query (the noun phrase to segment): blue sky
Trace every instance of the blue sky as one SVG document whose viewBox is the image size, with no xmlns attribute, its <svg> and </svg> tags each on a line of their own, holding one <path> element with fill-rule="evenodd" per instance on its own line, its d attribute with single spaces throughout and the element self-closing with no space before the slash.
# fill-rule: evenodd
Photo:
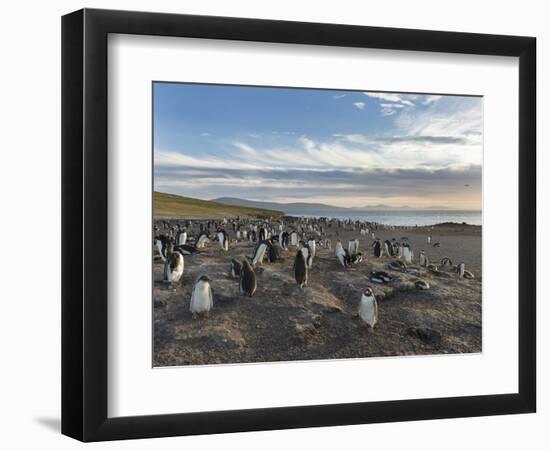
<svg viewBox="0 0 550 450">
<path fill-rule="evenodd" d="M 371 92 L 167 83 L 154 83 L 154 132 L 155 190 L 204 199 L 229 196 L 268 201 L 289 202 L 298 201 L 321 202 L 343 206 L 362 206 L 382 203 L 395 206 L 427 207 L 432 206 L 479 209 L 481 201 L 482 126 L 482 98 L 468 97 Z"/>
</svg>

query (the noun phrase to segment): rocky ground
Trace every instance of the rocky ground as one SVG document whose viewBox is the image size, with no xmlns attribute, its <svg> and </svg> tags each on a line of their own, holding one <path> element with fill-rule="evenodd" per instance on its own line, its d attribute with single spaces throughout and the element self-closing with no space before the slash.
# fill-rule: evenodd
<svg viewBox="0 0 550 450">
<path fill-rule="evenodd" d="M 459 279 L 457 273 L 442 271 L 437 276 L 422 268 L 420 277 L 406 273 L 391 272 L 387 267 L 390 257 L 374 258 L 371 247 L 372 238 L 351 230 L 339 230 L 338 234 L 345 246 L 350 238 L 360 238 L 360 251 L 368 255 L 368 260 L 345 272 L 334 255 L 336 236 L 332 235 L 332 250 L 319 248 L 307 288 L 299 290 L 293 278 L 292 268 L 295 251 L 292 247 L 284 254 L 281 262 L 270 264 L 266 262 L 257 269 L 258 290 L 252 298 L 239 295 L 238 281 L 231 278 L 229 268 L 230 259 L 252 256 L 254 245 L 247 242 L 233 244 L 227 253 L 222 251 L 217 242 L 211 242 L 200 254 L 186 257 L 183 277 L 175 289 L 168 289 L 162 281 L 162 262 L 154 263 L 153 315 L 154 321 L 154 366 L 236 363 L 409 355 L 443 354 L 481 352 L 482 347 L 481 260 L 481 228 L 472 226 L 448 225 L 430 228 L 379 230 L 375 233 L 382 239 L 407 237 L 416 257 L 423 248 L 432 261 L 437 263 L 444 256 L 449 256 L 456 263 L 463 261 L 475 275 L 474 280 Z M 193 282 L 205 273 L 213 280 L 214 306 L 208 317 L 193 320 L 188 309 Z M 379 302 L 379 323 L 371 334 L 356 314 L 362 291 L 367 286 L 372 287 Z M 395 277 L 389 284 L 378 285 L 369 281 L 368 274 L 374 270 L 385 270 Z M 413 283 L 420 278 L 431 284 L 430 290 L 417 290 Z M 426 245 L 427 234 L 433 235 L 432 243 L 439 242 L 439 246 Z"/>
</svg>

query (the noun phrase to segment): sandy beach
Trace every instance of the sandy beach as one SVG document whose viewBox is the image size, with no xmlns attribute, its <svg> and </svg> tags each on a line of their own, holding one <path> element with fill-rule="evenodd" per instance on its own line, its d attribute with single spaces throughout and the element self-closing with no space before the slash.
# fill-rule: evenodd
<svg viewBox="0 0 550 450">
<path fill-rule="evenodd" d="M 235 242 L 233 229 L 228 223 L 225 227 L 231 243 L 228 252 L 222 251 L 218 242 L 212 241 L 198 254 L 185 257 L 185 268 L 182 278 L 172 290 L 163 283 L 163 262 L 155 261 L 153 274 L 154 366 L 213 364 L 439 354 L 474 353 L 482 351 L 481 256 L 481 227 L 455 224 L 445 224 L 432 227 L 381 229 L 375 231 L 377 238 L 388 239 L 406 237 L 415 254 L 417 267 L 420 250 L 424 250 L 432 263 L 438 264 L 446 255 L 455 263 L 464 262 L 476 279 L 459 278 L 457 274 L 441 268 L 437 275 L 421 267 L 420 275 L 391 271 L 387 267 L 393 257 L 374 258 L 371 236 L 360 235 L 357 227 L 326 228 L 324 236 L 332 240 L 331 250 L 319 246 L 307 287 L 301 290 L 294 281 L 292 269 L 296 248 L 291 246 L 287 252 L 281 252 L 283 260 L 273 263 L 265 262 L 256 269 L 258 289 L 252 298 L 239 294 L 238 281 L 230 277 L 230 262 L 232 258 L 242 259 L 252 255 L 255 244 L 247 241 Z M 192 286 L 196 279 L 205 273 L 212 279 L 214 306 L 208 317 L 193 320 L 189 308 Z M 374 290 L 379 304 L 379 325 L 370 333 L 356 314 L 362 291 L 368 285 Z M 334 247 L 339 237 L 346 248 L 349 239 L 359 239 L 361 252 L 367 255 L 367 260 L 345 271 L 334 255 Z M 379 285 L 368 280 L 369 272 L 383 269 L 395 277 L 390 283 Z M 419 279 L 427 280 L 431 287 L 428 291 L 415 289 L 414 282 Z M 432 235 L 432 244 L 427 244 L 427 235 Z M 285 221 L 286 229 L 292 229 L 292 224 Z M 198 228 L 189 230 L 190 234 L 198 233 Z"/>
</svg>

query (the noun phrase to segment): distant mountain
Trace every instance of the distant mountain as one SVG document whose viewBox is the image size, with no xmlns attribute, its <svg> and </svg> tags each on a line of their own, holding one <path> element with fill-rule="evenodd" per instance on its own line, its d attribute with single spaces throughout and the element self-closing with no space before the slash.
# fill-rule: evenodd
<svg viewBox="0 0 550 450">
<path fill-rule="evenodd" d="M 212 199 L 213 202 L 236 206 L 243 206 L 253 208 L 257 208 L 282 211 L 286 214 L 316 212 L 314 213 L 331 212 L 343 212 L 350 211 L 350 208 L 343 208 L 320 203 L 306 203 L 304 202 L 288 203 L 266 202 L 243 199 L 231 197 L 223 197 L 221 198 Z"/>
<path fill-rule="evenodd" d="M 413 208 L 407 206 L 401 207 L 393 207 L 388 205 L 382 204 L 350 208 L 331 205 L 320 203 L 308 203 L 304 202 L 284 203 L 256 201 L 231 197 L 223 197 L 210 200 L 211 201 L 228 205 L 241 206 L 253 208 L 258 208 L 282 211 L 287 215 L 304 214 L 320 215 L 327 214 L 351 214 L 363 211 L 400 210 Z M 443 210 L 447 208 L 433 207 L 424 209 L 436 209 Z"/>
</svg>

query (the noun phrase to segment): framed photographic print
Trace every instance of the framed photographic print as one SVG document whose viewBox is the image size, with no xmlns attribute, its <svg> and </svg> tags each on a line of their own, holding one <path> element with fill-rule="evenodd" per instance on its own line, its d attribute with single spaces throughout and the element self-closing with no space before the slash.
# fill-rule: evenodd
<svg viewBox="0 0 550 450">
<path fill-rule="evenodd" d="M 62 433 L 84 441 L 108 440 L 534 412 L 536 403 L 535 156 L 536 119 L 535 38 L 278 21 L 84 9 L 62 17 L 63 168 Z"/>
</svg>

